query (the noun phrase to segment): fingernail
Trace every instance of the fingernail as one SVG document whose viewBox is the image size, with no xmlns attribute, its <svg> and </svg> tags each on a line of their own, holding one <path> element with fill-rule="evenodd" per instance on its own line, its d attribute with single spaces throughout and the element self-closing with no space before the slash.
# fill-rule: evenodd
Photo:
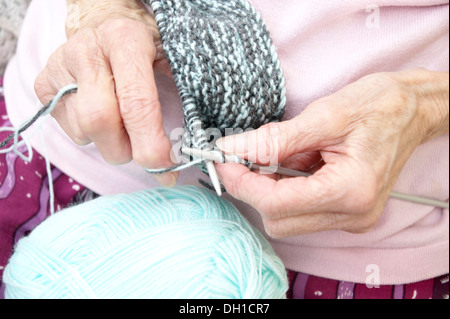
<svg viewBox="0 0 450 319">
<path fill-rule="evenodd" d="M 247 153 L 249 142 L 252 140 L 250 132 L 248 133 L 238 134 L 222 138 L 216 141 L 216 146 L 224 152 L 234 154 L 243 154 Z"/>
<path fill-rule="evenodd" d="M 175 186 L 177 181 L 178 174 L 176 173 L 166 173 L 164 174 L 158 175 L 154 175 L 155 178 L 160 185 L 166 187 L 171 188 Z"/>
<path fill-rule="evenodd" d="M 225 138 L 220 138 L 220 139 L 216 141 L 216 146 L 221 150 L 225 152 L 226 152 L 224 144 L 225 144 L 224 139 Z"/>
</svg>

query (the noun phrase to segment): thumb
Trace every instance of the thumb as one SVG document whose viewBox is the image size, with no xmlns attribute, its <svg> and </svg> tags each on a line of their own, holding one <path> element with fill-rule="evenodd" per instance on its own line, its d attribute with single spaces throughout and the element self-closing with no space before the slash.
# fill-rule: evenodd
<svg viewBox="0 0 450 319">
<path fill-rule="evenodd" d="M 256 130 L 249 131 L 241 134 L 223 137 L 216 142 L 217 147 L 226 153 L 234 154 L 247 160 L 262 165 L 276 165 L 295 154 L 308 150 L 311 146 L 311 135 L 314 131 L 307 123 L 303 123 L 299 117 L 287 121 L 278 123 L 270 123 L 263 126 Z"/>
</svg>

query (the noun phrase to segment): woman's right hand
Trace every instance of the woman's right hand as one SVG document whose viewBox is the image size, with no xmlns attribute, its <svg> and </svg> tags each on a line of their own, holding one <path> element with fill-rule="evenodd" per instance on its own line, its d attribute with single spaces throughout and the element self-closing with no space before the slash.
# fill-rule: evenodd
<svg viewBox="0 0 450 319">
<path fill-rule="evenodd" d="M 45 68 L 35 81 L 35 90 L 42 104 L 48 103 L 60 89 L 69 84 L 77 84 L 78 88 L 77 94 L 68 95 L 57 106 L 52 114 L 62 128 L 76 144 L 85 145 L 93 142 L 106 161 L 111 164 L 123 164 L 133 160 L 144 168 L 160 168 L 172 166 L 171 155 L 171 144 L 164 130 L 154 71 L 158 71 L 170 75 L 169 65 L 164 56 L 155 19 L 138 0 L 93 1 L 89 0 L 68 0 L 69 15 L 66 30 L 68 41 L 51 56 Z M 176 172 L 155 176 L 163 186 L 174 186 L 177 176 Z"/>
</svg>

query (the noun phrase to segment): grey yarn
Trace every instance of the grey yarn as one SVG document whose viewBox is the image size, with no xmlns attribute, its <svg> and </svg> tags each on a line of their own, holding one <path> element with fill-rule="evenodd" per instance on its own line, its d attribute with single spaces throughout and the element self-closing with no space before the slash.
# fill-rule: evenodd
<svg viewBox="0 0 450 319">
<path fill-rule="evenodd" d="M 209 128 L 218 128 L 224 137 L 226 128 L 244 130 L 258 127 L 269 122 L 280 121 L 285 109 L 285 84 L 277 54 L 269 34 L 258 12 L 246 0 L 144 0 L 152 7 L 161 36 L 164 51 L 169 61 L 183 105 L 185 130 L 184 145 L 201 149 L 209 149 L 209 141 L 205 130 Z"/>
</svg>

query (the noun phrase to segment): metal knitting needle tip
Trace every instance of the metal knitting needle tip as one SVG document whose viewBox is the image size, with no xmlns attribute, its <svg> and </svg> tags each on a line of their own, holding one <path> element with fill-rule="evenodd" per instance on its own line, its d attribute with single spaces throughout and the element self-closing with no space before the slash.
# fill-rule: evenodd
<svg viewBox="0 0 450 319">
<path fill-rule="evenodd" d="M 218 175 L 213 162 L 211 161 L 207 161 L 206 164 L 207 169 L 212 183 L 218 196 L 222 196 L 222 192 Z"/>
<path fill-rule="evenodd" d="M 216 192 L 218 196 L 222 196 L 222 192 L 218 175 L 213 162 L 214 161 L 218 159 L 214 157 L 215 153 L 211 152 L 209 152 L 197 149 L 187 148 L 182 148 L 182 153 L 193 156 L 193 157 L 206 159 L 209 160 L 205 162 L 211 181 Z"/>
</svg>

